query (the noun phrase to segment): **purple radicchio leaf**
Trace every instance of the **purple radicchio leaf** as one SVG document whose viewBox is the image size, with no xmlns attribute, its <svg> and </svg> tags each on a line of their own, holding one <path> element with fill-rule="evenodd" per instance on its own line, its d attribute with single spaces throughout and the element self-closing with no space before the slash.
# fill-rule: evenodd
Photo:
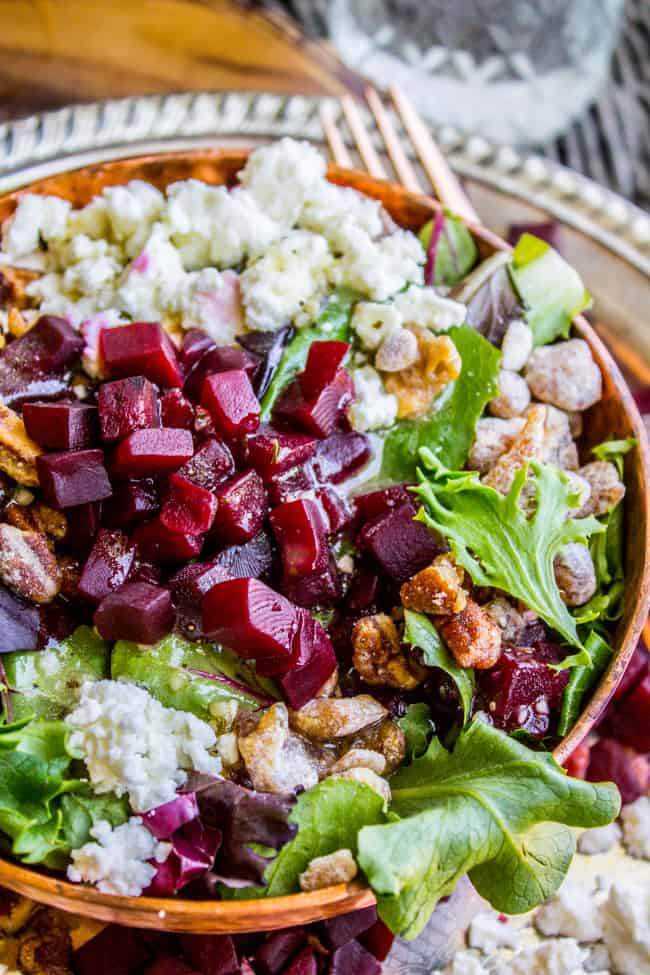
<svg viewBox="0 0 650 975">
<path fill-rule="evenodd" d="M 461 284 L 452 290 L 451 297 L 465 304 L 467 311 L 466 317 L 467 323 L 495 346 L 500 347 L 507 328 L 511 321 L 524 318 L 525 311 L 513 286 L 508 269 L 510 257 L 506 252 L 499 252 L 481 263 Z"/>
<path fill-rule="evenodd" d="M 171 838 L 172 848 L 166 860 L 161 864 L 154 864 L 157 868 L 157 873 L 146 892 L 150 896 L 172 896 L 192 881 L 207 874 L 211 869 L 221 842 L 222 836 L 220 830 L 205 828 L 196 817 L 178 829 Z"/>
<path fill-rule="evenodd" d="M 425 285 L 433 285 L 435 277 L 435 269 L 437 252 L 437 248 L 444 228 L 445 220 L 445 215 L 442 210 L 437 213 L 432 225 L 430 239 L 427 247 L 426 260 L 424 275 L 424 281 Z"/>
<path fill-rule="evenodd" d="M 199 813 L 196 797 L 193 792 L 180 793 L 172 800 L 141 815 L 143 823 L 158 840 L 166 840 L 188 823 L 197 818 Z"/>
</svg>

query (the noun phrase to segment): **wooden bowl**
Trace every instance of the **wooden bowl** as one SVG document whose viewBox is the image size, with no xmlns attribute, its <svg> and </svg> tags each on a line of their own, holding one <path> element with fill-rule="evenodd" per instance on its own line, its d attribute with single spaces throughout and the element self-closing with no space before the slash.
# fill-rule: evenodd
<svg viewBox="0 0 650 975">
<path fill-rule="evenodd" d="M 268 930 L 310 922 L 374 904 L 374 894 L 358 884 L 340 885 L 318 891 L 262 900 L 231 902 L 185 900 L 181 898 L 132 898 L 103 895 L 91 888 L 65 882 L 61 878 L 0 859 L 0 884 L 37 901 L 95 919 L 144 928 L 200 933 L 231 933 Z M 627 512 L 625 614 L 614 635 L 615 658 L 575 726 L 553 752 L 562 764 L 592 728 L 617 687 L 635 648 L 648 612 L 650 581 L 648 509 L 649 451 L 644 425 L 619 369 L 588 322 L 580 316 L 574 323 L 574 332 L 588 342 L 603 375 L 603 398 L 586 415 L 585 442 L 595 445 L 609 435 L 618 438 L 635 436 L 640 446 L 626 456 Z M 232 184 L 249 154 L 242 150 L 199 150 L 138 157 L 99 164 L 47 178 L 0 198 L 0 222 L 10 216 L 24 192 L 51 193 L 69 199 L 74 206 L 83 206 L 106 186 L 123 184 L 135 178 L 149 181 L 163 190 L 172 182 L 193 178 L 216 184 Z M 351 187 L 380 200 L 399 225 L 417 231 L 439 208 L 439 204 L 427 197 L 408 192 L 397 184 L 374 179 L 364 173 L 331 166 L 327 175 L 332 182 Z M 480 226 L 471 227 L 482 258 L 508 247 L 500 238 Z"/>
</svg>

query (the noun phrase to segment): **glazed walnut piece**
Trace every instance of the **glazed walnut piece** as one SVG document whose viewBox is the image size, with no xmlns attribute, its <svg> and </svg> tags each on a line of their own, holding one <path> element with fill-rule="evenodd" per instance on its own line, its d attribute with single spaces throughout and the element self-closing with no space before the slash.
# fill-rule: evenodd
<svg viewBox="0 0 650 975">
<path fill-rule="evenodd" d="M 416 363 L 401 371 L 387 373 L 384 378 L 386 392 L 396 395 L 398 402 L 398 418 L 403 419 L 414 419 L 427 414 L 434 399 L 449 382 L 457 378 L 461 369 L 461 359 L 454 343 L 448 336 L 434 336 L 427 330 L 411 324 L 405 327 L 416 336 L 419 354 Z"/>
<path fill-rule="evenodd" d="M 0 470 L 5 472 L 20 484 L 31 486 L 37 486 L 39 482 L 35 464 L 36 458 L 41 452 L 41 448 L 28 437 L 22 418 L 12 410 L 0 402 Z"/>
<path fill-rule="evenodd" d="M 309 789 L 318 782 L 318 770 L 316 761 L 310 753 L 308 745 L 290 732 L 287 707 L 282 703 L 276 703 L 265 712 L 256 725 L 239 736 L 238 746 L 254 788 L 259 791 L 281 794 L 293 791 L 300 786 Z"/>
<path fill-rule="evenodd" d="M 303 873 L 299 877 L 299 884 L 302 891 L 312 891 L 324 888 L 332 885 L 350 882 L 357 875 L 357 866 L 351 851 L 347 847 L 328 854 L 312 859 Z"/>
<path fill-rule="evenodd" d="M 388 718 L 379 723 L 364 729 L 352 738 L 350 752 L 370 751 L 381 754 L 385 761 L 385 768 L 382 774 L 389 774 L 396 770 L 404 761 L 406 754 L 406 736 L 400 727 L 392 719 Z M 376 771 L 373 766 L 366 763 L 366 767 L 372 768 Z"/>
<path fill-rule="evenodd" d="M 464 610 L 451 616 L 437 618 L 436 623 L 448 647 L 459 666 L 464 668 L 487 669 L 495 665 L 501 654 L 502 637 L 500 628 L 486 611 L 470 598 Z"/>
<path fill-rule="evenodd" d="M 431 565 L 417 573 L 402 586 L 400 592 L 401 601 L 407 609 L 435 615 L 447 615 L 463 611 L 467 602 L 467 592 L 462 585 L 464 578 L 463 570 L 456 565 L 449 554 L 441 554 L 435 558 Z"/>
<path fill-rule="evenodd" d="M 530 409 L 525 423 L 519 434 L 515 437 L 507 451 L 500 456 L 494 465 L 483 478 L 485 484 L 494 488 L 504 495 L 509 491 L 516 473 L 524 464 L 532 458 L 539 458 L 542 454 L 545 440 L 546 408 L 540 405 L 535 405 Z"/>
<path fill-rule="evenodd" d="M 61 574 L 55 557 L 50 550 L 46 536 L 38 533 L 23 531 L 9 524 L 0 524 L 0 579 L 5 585 L 24 598 L 35 603 L 49 603 L 55 598 L 61 587 Z"/>
<path fill-rule="evenodd" d="M 563 546 L 554 559 L 554 576 L 564 603 L 569 606 L 581 606 L 588 602 L 597 591 L 597 583 L 595 570 L 591 554 L 587 546 L 579 543 L 572 542 Z"/>
<path fill-rule="evenodd" d="M 386 709 L 370 695 L 362 694 L 354 697 L 342 698 L 314 699 L 299 710 L 290 712 L 290 722 L 293 729 L 307 738 L 325 741 L 352 735 L 379 721 L 387 715 Z"/>
<path fill-rule="evenodd" d="M 615 465 L 606 461 L 594 461 L 580 468 L 579 474 L 589 485 L 591 490 L 589 496 L 576 516 L 583 517 L 590 515 L 598 516 L 604 514 L 621 501 L 625 494 L 625 487 L 619 476 Z"/>
<path fill-rule="evenodd" d="M 528 360 L 525 376 L 532 393 L 539 400 L 553 405 L 567 411 L 582 411 L 599 401 L 602 395 L 602 379 L 599 367 L 595 362 L 588 344 L 582 339 L 575 338 L 535 349 Z"/>
<path fill-rule="evenodd" d="M 353 655 L 352 660 L 353 665 L 366 683 L 372 685 L 388 686 L 405 690 L 412 690 L 425 679 L 426 671 L 418 665 L 414 659 L 409 659 L 402 649 L 397 627 L 391 618 L 385 614 L 377 614 L 373 616 L 364 617 L 355 624 L 352 634 Z"/>
</svg>

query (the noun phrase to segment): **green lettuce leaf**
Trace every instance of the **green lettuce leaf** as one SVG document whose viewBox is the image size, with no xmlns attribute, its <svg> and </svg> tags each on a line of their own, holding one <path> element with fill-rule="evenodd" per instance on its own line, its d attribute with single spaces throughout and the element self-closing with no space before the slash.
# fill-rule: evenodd
<svg viewBox="0 0 650 975">
<path fill-rule="evenodd" d="M 422 461 L 431 473 L 419 472 L 420 482 L 416 492 L 424 505 L 415 517 L 447 539 L 458 563 L 464 567 L 476 585 L 499 589 L 520 600 L 573 646 L 581 648 L 575 621 L 562 600 L 554 575 L 553 560 L 559 549 L 569 541 L 584 541 L 604 527 L 596 518 L 567 519 L 568 510 L 579 505 L 579 494 L 561 470 L 535 461 L 517 471 L 510 491 L 505 496 L 480 482 L 478 473 L 446 470 L 429 450 L 421 450 Z M 529 517 L 519 508 L 518 500 L 530 472 L 537 500 L 534 513 Z M 560 666 L 589 665 L 591 659 L 582 648 L 580 652 L 565 659 Z"/>
<path fill-rule="evenodd" d="M 424 702 L 417 702 L 407 706 L 405 714 L 397 720 L 397 724 L 405 734 L 406 740 L 407 755 L 409 759 L 420 756 L 426 752 L 434 728 L 429 705 Z"/>
<path fill-rule="evenodd" d="M 426 615 L 409 610 L 405 610 L 404 617 L 404 640 L 421 651 L 424 665 L 431 667 L 438 667 L 448 674 L 454 682 L 458 691 L 463 710 L 464 721 L 466 722 L 470 716 L 472 700 L 474 689 L 474 676 L 473 671 L 459 667 L 443 642 L 437 630 L 432 622 Z"/>
<path fill-rule="evenodd" d="M 463 468 L 474 438 L 476 423 L 486 405 L 498 392 L 497 381 L 499 369 L 500 353 L 488 341 L 467 325 L 451 328 L 447 333 L 456 346 L 462 361 L 461 375 L 445 389 L 434 406 L 430 416 L 420 420 L 403 420 L 398 422 L 385 434 L 382 459 L 381 479 L 396 481 L 409 481 L 415 478 L 419 449 L 426 446 L 450 469 Z"/>
<path fill-rule="evenodd" d="M 584 648 L 589 655 L 590 661 L 588 665 L 574 667 L 571 671 L 568 682 L 563 695 L 561 711 L 558 723 L 558 734 L 562 736 L 568 733 L 581 713 L 584 701 L 588 693 L 596 684 L 606 669 L 613 655 L 613 649 L 609 644 L 596 630 L 592 630 L 584 641 Z"/>
<path fill-rule="evenodd" d="M 515 287 L 526 307 L 526 319 L 532 331 L 535 345 L 540 346 L 554 341 L 560 337 L 568 337 L 571 322 L 574 317 L 589 307 L 591 300 L 577 272 L 554 250 L 545 242 L 529 234 L 523 234 L 513 251 L 511 273 Z"/>
<path fill-rule="evenodd" d="M 462 221 L 446 209 L 442 214 L 425 224 L 419 232 L 419 238 L 431 264 L 430 274 L 426 282 L 434 285 L 450 286 L 456 284 L 472 269 L 478 257 L 477 247 L 471 234 Z M 431 247 L 431 234 L 435 232 L 435 238 Z"/>
<path fill-rule="evenodd" d="M 354 306 L 361 296 L 358 292 L 347 288 L 341 288 L 334 291 L 321 311 L 313 325 L 299 329 L 287 346 L 261 403 L 261 422 L 269 421 L 276 402 L 283 391 L 295 376 L 304 369 L 310 345 L 313 341 L 326 340 L 332 341 L 337 340 L 347 341 L 349 337 L 349 325 Z"/>
<path fill-rule="evenodd" d="M 421 932 L 438 900 L 451 892 L 462 875 L 468 872 L 475 889 L 497 910 L 512 914 L 527 912 L 557 890 L 565 876 L 575 850 L 575 838 L 569 826 L 604 826 L 615 818 L 621 805 L 617 788 L 611 784 L 595 784 L 569 778 L 549 754 L 532 751 L 478 718 L 473 721 L 458 739 L 452 752 L 447 752 L 435 738 L 424 756 L 398 771 L 391 781 L 393 797 L 389 823 L 362 827 L 358 841 L 358 860 L 378 898 L 379 914 L 392 930 L 409 940 Z"/>
</svg>

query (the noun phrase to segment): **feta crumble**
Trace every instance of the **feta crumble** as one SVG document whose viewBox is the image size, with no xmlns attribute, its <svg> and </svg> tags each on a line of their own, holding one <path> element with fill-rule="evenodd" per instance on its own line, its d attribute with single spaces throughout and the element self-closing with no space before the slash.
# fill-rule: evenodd
<svg viewBox="0 0 650 975">
<path fill-rule="evenodd" d="M 101 893 L 126 896 L 138 896 L 150 885 L 158 869 L 150 862 L 163 863 L 171 850 L 171 844 L 157 841 L 150 831 L 144 826 L 140 817 L 131 817 L 127 822 L 113 829 L 108 821 L 102 820 L 90 828 L 90 834 L 96 842 L 89 842 L 70 852 L 72 863 L 68 866 L 67 875 L 72 882 L 94 884 Z"/>
<path fill-rule="evenodd" d="M 583 975 L 584 969 L 584 963 L 588 957 L 588 952 L 580 947 L 575 939 L 563 938 L 522 949 L 515 954 L 510 961 L 508 971 L 510 975 L 573 975 Z"/>
<path fill-rule="evenodd" d="M 545 936 L 563 936 L 576 938 L 580 943 L 597 941 L 602 938 L 603 932 L 600 905 L 588 890 L 582 884 L 565 880 L 558 892 L 539 908 L 535 916 L 535 925 Z"/>
<path fill-rule="evenodd" d="M 68 201 L 55 196 L 48 196 L 37 194 L 25 194 L 21 199 L 13 217 L 6 225 L 3 235 L 3 249 L 11 260 L 23 260 L 43 256 L 40 250 L 41 242 L 48 244 L 62 240 L 66 234 L 68 216 L 71 210 L 71 205 Z"/>
<path fill-rule="evenodd" d="M 211 726 L 189 713 L 164 707 L 145 690 L 137 685 L 119 681 L 104 680 L 83 685 L 77 707 L 64 719 L 73 730 L 69 738 L 70 747 L 82 752 L 95 793 L 102 794 L 112 792 L 119 796 L 128 794 L 131 807 L 138 812 L 143 812 L 174 799 L 177 788 L 186 781 L 186 770 L 194 770 L 217 776 L 221 769 L 220 759 L 207 753 L 217 742 Z"/>
<path fill-rule="evenodd" d="M 331 276 L 334 284 L 348 286 L 376 301 L 384 301 L 411 283 L 422 284 L 425 255 L 419 239 L 408 230 L 400 230 L 375 241 L 362 229 L 355 226 L 350 229 L 342 256 L 335 264 Z"/>
<path fill-rule="evenodd" d="M 475 949 L 479 949 L 486 954 L 491 954 L 500 948 L 517 948 L 521 932 L 515 919 L 509 917 L 502 921 L 502 916 L 491 910 L 479 914 L 472 920 L 468 934 L 468 944 Z"/>
<path fill-rule="evenodd" d="M 383 230 L 380 202 L 365 196 L 352 188 L 335 186 L 324 180 L 312 189 L 306 201 L 299 221 L 299 226 L 325 236 L 335 251 L 344 250 L 354 227 L 360 228 L 372 239 L 379 236 Z"/>
<path fill-rule="evenodd" d="M 623 829 L 623 839 L 628 852 L 633 856 L 645 859 L 650 859 L 650 797 L 646 796 L 639 798 L 634 802 L 623 807 L 621 814 L 621 818 Z"/>
<path fill-rule="evenodd" d="M 621 829 L 617 822 L 613 822 L 605 827 L 596 827 L 585 830 L 580 836 L 578 840 L 578 849 L 580 853 L 587 855 L 595 855 L 607 852 L 620 841 L 622 834 Z"/>
<path fill-rule="evenodd" d="M 440 296 L 433 287 L 428 286 L 420 287 L 412 285 L 405 290 L 394 296 L 393 303 L 395 308 L 401 315 L 405 322 L 435 331 L 446 331 L 453 326 L 462 325 L 466 319 L 466 308 L 463 304 L 448 298 Z"/>
<path fill-rule="evenodd" d="M 286 226 L 293 226 L 298 219 L 305 203 L 312 193 L 317 192 L 325 181 L 325 160 L 322 154 L 308 142 L 285 138 L 261 148 L 252 153 L 239 177 L 241 185 L 248 190 L 260 209 L 272 219 Z"/>
<path fill-rule="evenodd" d="M 400 313 L 393 305 L 374 302 L 359 302 L 355 307 L 350 324 L 351 329 L 356 333 L 364 347 L 370 350 L 377 350 L 389 336 L 400 329 L 403 322 L 403 318 Z"/>
<path fill-rule="evenodd" d="M 367 365 L 357 369 L 352 373 L 355 391 L 355 398 L 349 410 L 350 421 L 354 429 L 361 432 L 371 431 L 391 426 L 397 417 L 398 407 L 397 397 L 386 392 L 380 374 L 371 366 Z"/>
<path fill-rule="evenodd" d="M 604 940 L 611 957 L 615 971 L 620 975 L 639 975 L 650 970 L 650 887 L 646 884 L 627 884 L 613 883 L 603 909 Z"/>
<path fill-rule="evenodd" d="M 485 968 L 477 956 L 472 951 L 460 951 L 455 954 L 449 971 L 449 975 L 488 975 L 488 969 Z"/>
<path fill-rule="evenodd" d="M 187 285 L 181 300 L 182 325 L 185 329 L 198 328 L 207 333 L 217 345 L 233 343 L 244 327 L 239 276 L 232 270 L 219 271 L 214 268 L 206 268 L 197 272 L 190 272 L 187 279 Z"/>
<path fill-rule="evenodd" d="M 134 320 L 159 320 L 167 314 L 173 314 L 179 310 L 180 296 L 186 277 L 179 252 L 169 241 L 166 229 L 160 224 L 155 224 L 143 250 L 128 266 L 116 291 L 114 299 L 117 308 Z"/>
</svg>

